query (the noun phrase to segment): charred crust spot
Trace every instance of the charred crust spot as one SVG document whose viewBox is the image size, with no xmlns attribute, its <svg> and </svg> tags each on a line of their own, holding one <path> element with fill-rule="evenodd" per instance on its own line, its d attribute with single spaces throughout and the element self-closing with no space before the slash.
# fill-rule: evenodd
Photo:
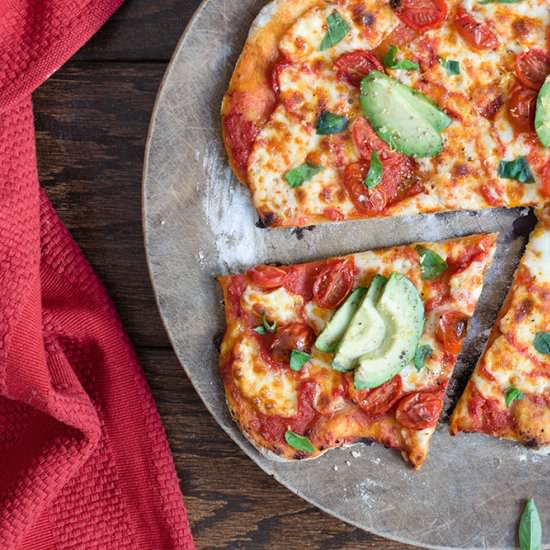
<svg viewBox="0 0 550 550">
<path fill-rule="evenodd" d="M 389 4 L 392 9 L 396 10 L 400 8 L 401 6 L 401 0 L 390 0 Z"/>
<path fill-rule="evenodd" d="M 540 446 L 539 445 L 538 441 L 534 438 L 529 438 L 525 440 L 524 439 L 523 443 L 525 447 L 532 449 L 536 449 Z"/>
<path fill-rule="evenodd" d="M 375 441 L 373 438 L 362 438 L 361 437 L 360 442 L 369 447 L 374 445 Z"/>
<path fill-rule="evenodd" d="M 362 20 L 363 25 L 368 26 L 370 26 L 374 24 L 375 22 L 375 16 L 371 13 L 368 12 L 363 15 Z"/>
<path fill-rule="evenodd" d="M 219 349 L 221 345 L 224 334 L 223 332 L 217 332 L 212 338 L 213 343 L 216 349 Z"/>
<path fill-rule="evenodd" d="M 274 213 L 270 212 L 265 212 L 267 213 L 262 213 L 259 218 L 255 225 L 259 228 L 267 228 L 274 224 L 276 217 Z"/>
</svg>

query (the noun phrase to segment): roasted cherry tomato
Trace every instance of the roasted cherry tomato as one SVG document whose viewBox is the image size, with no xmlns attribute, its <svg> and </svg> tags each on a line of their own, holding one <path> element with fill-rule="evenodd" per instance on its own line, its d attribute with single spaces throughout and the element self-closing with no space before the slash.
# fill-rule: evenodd
<svg viewBox="0 0 550 550">
<path fill-rule="evenodd" d="M 516 131 L 521 132 L 528 132 L 534 130 L 534 121 L 537 97 L 537 92 L 531 89 L 520 86 L 516 86 L 512 91 L 507 102 L 507 111 L 510 122 Z"/>
<path fill-rule="evenodd" d="M 353 163 L 347 166 L 344 173 L 344 185 L 352 201 L 359 212 L 370 214 L 375 214 L 382 211 L 388 203 L 388 198 L 386 193 L 382 184 L 370 190 L 364 185 L 364 181 L 368 174 L 369 168 L 368 160 L 363 162 Z"/>
<path fill-rule="evenodd" d="M 445 0 L 400 0 L 399 2 L 395 2 L 398 6 L 396 12 L 400 19 L 409 26 L 418 31 L 424 31 L 439 27 L 447 17 L 448 11 L 447 5 Z M 390 1 L 390 6 L 395 3 Z"/>
<path fill-rule="evenodd" d="M 261 265 L 248 270 L 247 275 L 248 279 L 255 285 L 266 290 L 277 288 L 283 285 L 287 277 L 287 274 L 285 270 L 269 265 Z"/>
<path fill-rule="evenodd" d="M 523 52 L 516 57 L 515 66 L 515 72 L 517 77 L 525 86 L 538 92 L 550 71 L 550 56 L 540 49 L 532 49 Z"/>
<path fill-rule="evenodd" d="M 297 350 L 305 352 L 309 352 L 313 344 L 315 338 L 315 334 L 312 328 L 308 325 L 304 323 L 293 323 L 277 329 L 276 333 L 270 348 L 271 354 L 274 359 L 281 362 L 288 361 L 291 350 Z"/>
<path fill-rule="evenodd" d="M 471 47 L 477 50 L 491 50 L 496 48 L 500 44 L 496 36 L 487 24 L 478 20 L 462 7 L 458 7 L 454 20 L 454 24 L 457 31 L 464 41 Z"/>
<path fill-rule="evenodd" d="M 371 416 L 378 416 L 389 411 L 402 396 L 402 380 L 400 376 L 396 374 L 392 379 L 378 387 L 370 390 L 355 391 L 355 395 L 352 397 L 357 403 L 360 408 L 367 414 Z"/>
<path fill-rule="evenodd" d="M 321 269 L 326 265 L 325 262 L 311 262 L 313 263 L 291 266 L 288 270 L 287 277 L 284 284 L 285 288 L 292 293 L 301 295 L 305 301 L 310 301 L 313 296 L 313 285 L 316 278 Z"/>
<path fill-rule="evenodd" d="M 396 420 L 403 426 L 410 429 L 420 430 L 429 428 L 436 425 L 443 405 L 443 397 L 441 393 L 425 392 L 415 392 L 405 396 L 399 403 L 396 410 Z"/>
<path fill-rule="evenodd" d="M 436 337 L 443 345 L 445 350 L 450 353 L 455 355 L 460 352 L 462 342 L 467 332 L 467 318 L 463 313 L 456 311 L 446 311 L 441 314 L 436 332 Z"/>
<path fill-rule="evenodd" d="M 313 287 L 313 297 L 315 302 L 319 307 L 331 309 L 335 308 L 343 302 L 352 289 L 354 276 L 352 263 L 347 260 L 342 260 L 329 263 L 319 274 L 315 280 Z"/>
<path fill-rule="evenodd" d="M 366 50 L 356 50 L 342 55 L 335 61 L 334 65 L 338 79 L 348 82 L 350 85 L 358 87 L 361 85 L 361 80 L 373 70 L 384 71 L 383 67 L 374 54 Z"/>
<path fill-rule="evenodd" d="M 372 152 L 375 151 L 383 158 L 392 155 L 400 155 L 397 153 L 393 152 L 385 142 L 378 137 L 365 117 L 359 117 L 354 123 L 352 129 L 352 139 L 355 146 L 361 157 L 366 160 L 370 160 Z"/>
<path fill-rule="evenodd" d="M 541 192 L 545 197 L 550 198 L 550 159 L 545 164 L 542 170 L 541 175 Z"/>
<path fill-rule="evenodd" d="M 280 76 L 283 70 L 293 63 L 284 55 L 281 53 L 274 63 L 272 67 L 270 76 L 271 78 L 271 86 L 276 96 L 278 96 L 280 92 Z"/>
</svg>

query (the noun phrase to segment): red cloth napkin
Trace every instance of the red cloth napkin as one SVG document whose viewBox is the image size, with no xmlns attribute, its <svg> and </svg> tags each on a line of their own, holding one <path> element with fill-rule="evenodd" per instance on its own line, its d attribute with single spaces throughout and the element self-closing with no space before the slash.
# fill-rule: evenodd
<svg viewBox="0 0 550 550">
<path fill-rule="evenodd" d="M 31 92 L 79 48 L 119 6 L 121 0 L 0 0 L 0 549 L 56 550 L 67 549 L 135 550 L 190 549 L 194 547 L 175 471 L 159 416 L 135 356 L 108 296 L 39 187 L 37 176 Z"/>
</svg>

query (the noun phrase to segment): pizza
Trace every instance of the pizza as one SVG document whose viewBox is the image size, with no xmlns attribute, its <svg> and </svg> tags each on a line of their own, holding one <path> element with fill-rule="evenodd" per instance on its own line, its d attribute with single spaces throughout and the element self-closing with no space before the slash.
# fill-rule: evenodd
<svg viewBox="0 0 550 550">
<path fill-rule="evenodd" d="M 550 447 L 550 211 L 547 206 L 545 211 L 539 211 L 540 222 L 532 234 L 524 255 L 521 260 L 509 293 L 490 336 L 488 343 L 451 417 L 450 430 L 453 435 L 459 432 L 478 432 L 518 442 L 530 448 L 544 449 Z"/>
<path fill-rule="evenodd" d="M 316 458 L 329 449 L 362 441 L 378 442 L 397 451 L 416 469 L 426 460 L 430 440 L 439 419 L 448 382 L 481 291 L 484 275 L 494 253 L 496 241 L 495 234 L 481 234 L 441 242 L 413 244 L 289 266 L 259 265 L 239 275 L 222 276 L 219 280 L 224 295 L 226 330 L 221 346 L 220 371 L 230 412 L 243 433 L 254 446 L 271 458 L 287 460 Z"/>
<path fill-rule="evenodd" d="M 550 82 L 542 86 L 550 70 L 550 11 L 546 0 L 524 0 L 513 3 L 499 0 L 275 0 L 263 9 L 252 27 L 222 103 L 221 126 L 230 164 L 237 177 L 247 185 L 264 226 L 304 226 L 326 222 L 383 216 L 543 204 L 550 196 L 550 152 L 550 104 Z"/>
</svg>

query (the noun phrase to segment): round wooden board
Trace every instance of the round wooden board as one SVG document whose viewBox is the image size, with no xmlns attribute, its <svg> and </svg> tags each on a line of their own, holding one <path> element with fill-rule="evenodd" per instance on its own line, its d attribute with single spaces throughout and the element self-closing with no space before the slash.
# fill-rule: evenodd
<svg viewBox="0 0 550 550">
<path fill-rule="evenodd" d="M 514 548 L 517 523 L 525 498 L 537 498 L 543 522 L 550 526 L 550 506 L 543 505 L 550 490 L 550 461 L 515 445 L 471 434 L 450 438 L 444 422 L 435 435 L 427 462 L 419 473 L 411 471 L 397 454 L 378 445 L 333 450 L 314 462 L 280 463 L 267 460 L 246 442 L 228 415 L 217 367 L 218 348 L 224 328 L 223 310 L 216 276 L 264 262 L 289 263 L 419 240 L 438 240 L 477 232 L 500 231 L 499 249 L 490 273 L 449 393 L 449 407 L 481 351 L 524 245 L 524 238 L 513 233 L 514 220 L 527 214 L 527 210 L 464 212 L 327 225 L 300 231 L 258 229 L 248 193 L 230 174 L 221 140 L 218 115 L 221 99 L 249 27 L 264 3 L 260 0 L 207 0 L 199 9 L 180 42 L 167 71 L 152 118 L 144 177 L 144 224 L 149 265 L 161 313 L 181 363 L 212 415 L 249 457 L 288 488 L 324 510 L 352 524 L 385 537 L 430 548 Z"/>
</svg>

